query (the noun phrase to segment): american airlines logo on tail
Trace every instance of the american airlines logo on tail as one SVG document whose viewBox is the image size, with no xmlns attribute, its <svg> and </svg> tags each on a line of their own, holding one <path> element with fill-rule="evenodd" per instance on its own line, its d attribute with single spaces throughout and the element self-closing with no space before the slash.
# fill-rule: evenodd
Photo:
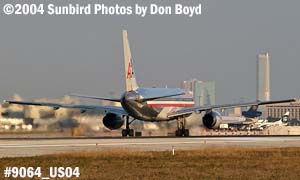
<svg viewBox="0 0 300 180">
<path fill-rule="evenodd" d="M 134 73 L 132 67 L 131 63 L 132 65 L 132 60 L 130 59 L 128 66 L 127 75 L 127 79 L 132 78 L 132 77 Z"/>
</svg>

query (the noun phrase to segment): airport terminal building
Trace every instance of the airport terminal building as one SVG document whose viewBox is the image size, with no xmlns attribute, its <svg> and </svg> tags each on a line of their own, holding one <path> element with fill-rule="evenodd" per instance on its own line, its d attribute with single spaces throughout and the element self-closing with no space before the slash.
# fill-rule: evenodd
<svg viewBox="0 0 300 180">
<path fill-rule="evenodd" d="M 300 120 L 300 100 L 295 101 L 297 102 L 287 103 L 279 104 L 267 105 L 266 108 L 267 115 L 268 117 L 277 118 L 281 118 L 283 114 L 287 112 L 288 110 L 290 113 L 290 119 Z"/>
<path fill-rule="evenodd" d="M 215 81 L 200 81 L 196 79 L 191 79 L 193 80 L 184 81 L 182 84 L 182 88 L 187 92 L 188 92 L 193 95 L 195 106 L 214 105 L 215 105 L 216 99 Z"/>
</svg>

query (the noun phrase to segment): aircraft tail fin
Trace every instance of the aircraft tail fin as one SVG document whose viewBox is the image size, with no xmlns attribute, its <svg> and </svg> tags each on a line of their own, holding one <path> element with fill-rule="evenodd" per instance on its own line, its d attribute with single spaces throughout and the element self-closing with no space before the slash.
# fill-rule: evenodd
<svg viewBox="0 0 300 180">
<path fill-rule="evenodd" d="M 243 111 L 242 114 L 244 117 L 249 118 L 256 118 L 261 116 L 262 114 L 263 113 L 257 110 L 258 108 L 258 106 L 256 105 L 252 105 L 247 111 Z"/>
<path fill-rule="evenodd" d="M 287 123 L 289 119 L 289 114 L 290 114 L 288 110 L 282 117 L 281 120 L 283 123 Z"/>
<path fill-rule="evenodd" d="M 132 91 L 137 89 L 138 87 L 136 80 L 135 74 L 133 66 L 132 58 L 129 44 L 127 32 L 126 30 L 123 30 L 123 42 L 124 54 L 125 72 L 126 87 L 126 91 Z"/>
</svg>

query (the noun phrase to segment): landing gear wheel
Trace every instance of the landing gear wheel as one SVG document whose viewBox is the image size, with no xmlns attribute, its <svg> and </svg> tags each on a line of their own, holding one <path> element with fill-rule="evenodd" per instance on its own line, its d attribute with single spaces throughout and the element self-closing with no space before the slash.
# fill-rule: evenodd
<svg viewBox="0 0 300 180">
<path fill-rule="evenodd" d="M 178 128 L 175 133 L 176 136 L 178 137 L 182 136 L 187 137 L 189 136 L 189 129 L 185 129 L 186 122 L 185 118 L 178 118 L 177 121 L 177 128 Z"/>
<path fill-rule="evenodd" d="M 130 137 L 134 136 L 134 130 L 132 129 L 130 129 L 129 125 L 136 119 L 133 119 L 133 120 L 129 122 L 129 116 L 125 116 L 127 117 L 123 117 L 127 119 L 125 119 L 126 124 L 126 128 L 122 130 L 122 137 L 123 137 L 132 136 Z"/>
<path fill-rule="evenodd" d="M 189 135 L 189 129 L 184 129 L 183 136 L 188 137 Z"/>
<path fill-rule="evenodd" d="M 175 136 L 178 137 L 182 136 L 182 130 L 178 129 L 177 131 L 176 129 Z"/>
<path fill-rule="evenodd" d="M 127 130 L 126 129 L 122 129 L 122 137 L 126 137 L 127 135 Z"/>
<path fill-rule="evenodd" d="M 134 136 L 134 130 L 132 129 L 123 129 L 122 132 L 122 137 L 131 136 L 131 137 Z"/>
<path fill-rule="evenodd" d="M 128 135 L 132 137 L 133 135 L 134 137 L 134 130 L 133 129 L 129 129 Z"/>
<path fill-rule="evenodd" d="M 135 136 L 137 137 L 141 137 L 142 136 L 142 132 L 140 131 L 135 131 Z"/>
</svg>

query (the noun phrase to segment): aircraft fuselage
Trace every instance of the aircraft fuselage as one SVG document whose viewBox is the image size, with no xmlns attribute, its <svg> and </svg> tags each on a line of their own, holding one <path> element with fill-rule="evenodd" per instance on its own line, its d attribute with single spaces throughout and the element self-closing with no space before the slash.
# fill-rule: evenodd
<svg viewBox="0 0 300 180">
<path fill-rule="evenodd" d="M 146 92 L 129 91 L 122 94 L 121 101 L 120 101 L 122 106 L 127 113 L 133 118 L 145 121 L 165 121 L 174 120 L 174 118 L 169 118 L 165 115 L 166 116 L 161 116 L 163 109 L 165 114 L 172 111 L 173 110 L 184 107 L 189 106 L 193 106 L 193 101 L 189 101 L 192 99 L 185 98 L 181 98 L 180 97 L 181 101 L 177 101 L 174 99 L 171 101 L 161 101 L 164 103 L 162 103 L 158 101 L 143 101 L 143 97 L 147 94 L 149 94 L 149 92 L 144 91 Z M 182 101 L 182 99 L 184 99 L 187 101 Z M 153 103 L 156 102 L 158 103 Z"/>
<path fill-rule="evenodd" d="M 140 94 L 134 91 L 129 91 L 131 92 L 126 92 L 122 95 L 121 100 L 121 104 L 125 111 L 126 110 L 129 114 L 129 115 L 136 119 L 147 121 L 158 121 L 158 119 L 157 117 L 159 113 L 159 111 L 155 110 L 155 109 L 148 106 L 146 102 L 143 102 L 139 100 Z"/>
</svg>

